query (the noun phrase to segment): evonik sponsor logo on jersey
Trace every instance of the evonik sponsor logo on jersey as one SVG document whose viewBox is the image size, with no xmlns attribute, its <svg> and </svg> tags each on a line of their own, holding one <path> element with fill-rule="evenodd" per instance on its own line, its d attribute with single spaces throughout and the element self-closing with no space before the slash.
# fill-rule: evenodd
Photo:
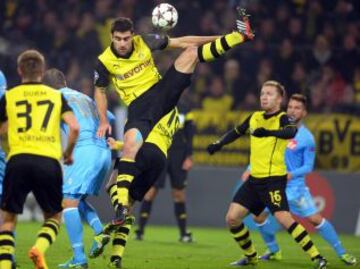
<svg viewBox="0 0 360 269">
<path fill-rule="evenodd" d="M 144 62 L 141 63 L 130 70 L 126 72 L 123 74 L 116 74 L 115 77 L 119 80 L 124 80 L 129 78 L 135 75 L 151 64 L 151 59 L 149 59 Z"/>
</svg>

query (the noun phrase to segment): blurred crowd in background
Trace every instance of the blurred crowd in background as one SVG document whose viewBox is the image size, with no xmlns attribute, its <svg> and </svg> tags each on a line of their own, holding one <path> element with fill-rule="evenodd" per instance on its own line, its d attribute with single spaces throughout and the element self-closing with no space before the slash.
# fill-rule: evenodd
<svg viewBox="0 0 360 269">
<path fill-rule="evenodd" d="M 192 35 L 217 35 L 235 30 L 236 6 L 246 7 L 251 16 L 251 21 L 256 32 L 254 41 L 241 46 L 216 63 L 200 64 L 197 69 L 187 96 L 194 107 L 212 111 L 226 111 L 235 109 L 250 110 L 256 109 L 258 105 L 258 95 L 261 84 L 268 79 L 280 80 L 285 86 L 289 95 L 296 93 L 303 93 L 310 99 L 310 112 L 342 112 L 355 113 L 360 110 L 360 0 L 247 0 L 174 0 L 162 1 L 140 0 L 1 0 L 0 4 L 0 68 L 6 75 L 10 87 L 20 82 L 16 72 L 16 57 L 23 49 L 36 48 L 46 54 L 48 66 L 61 69 L 66 75 L 69 86 L 78 89 L 91 96 L 93 92 L 93 69 L 97 57 L 110 42 L 110 27 L 112 19 L 119 16 L 131 17 L 134 21 L 137 33 L 153 32 L 151 21 L 151 10 L 160 2 L 167 2 L 175 6 L 179 14 L 178 26 L 167 34 L 171 36 Z M 156 53 L 156 61 L 161 72 L 165 72 L 180 51 Z M 116 95 L 112 93 L 110 102 L 113 107 L 120 105 Z"/>
</svg>

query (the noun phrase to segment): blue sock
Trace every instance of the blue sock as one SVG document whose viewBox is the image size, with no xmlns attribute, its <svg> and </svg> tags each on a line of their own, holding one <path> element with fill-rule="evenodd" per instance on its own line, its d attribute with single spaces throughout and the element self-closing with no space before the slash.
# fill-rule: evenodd
<svg viewBox="0 0 360 269">
<path fill-rule="evenodd" d="M 280 250 L 275 238 L 275 232 L 272 228 L 270 224 L 269 218 L 267 218 L 264 222 L 260 224 L 256 224 L 262 237 L 266 244 L 270 252 L 274 253 Z"/>
<path fill-rule="evenodd" d="M 97 236 L 99 234 L 103 231 L 103 226 L 97 214 L 95 209 L 86 201 L 85 200 L 81 200 L 79 204 L 79 209 L 81 214 L 86 221 L 93 230 Z"/>
<path fill-rule="evenodd" d="M 86 257 L 84 252 L 83 237 L 83 228 L 78 208 L 66 208 L 63 212 L 65 225 L 67 230 L 68 236 L 71 243 L 72 249 L 73 249 L 74 259 L 77 262 L 82 262 L 86 261 Z"/>
<path fill-rule="evenodd" d="M 339 256 L 340 256 L 346 253 L 346 252 L 342 245 L 334 228 L 331 223 L 324 218 L 321 223 L 317 226 L 315 227 L 318 231 L 321 236 L 331 245 L 337 254 Z"/>
</svg>

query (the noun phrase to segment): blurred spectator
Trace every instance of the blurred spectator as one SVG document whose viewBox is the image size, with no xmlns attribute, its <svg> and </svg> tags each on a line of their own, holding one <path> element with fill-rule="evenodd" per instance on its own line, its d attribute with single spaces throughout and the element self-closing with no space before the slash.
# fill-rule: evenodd
<svg viewBox="0 0 360 269">
<path fill-rule="evenodd" d="M 319 71 L 322 66 L 326 64 L 331 62 L 333 59 L 333 53 L 331 49 L 330 45 L 327 39 L 322 35 L 318 35 L 316 38 L 315 42 L 308 58 L 307 63 L 309 69 L 313 69 L 315 71 Z"/>
<path fill-rule="evenodd" d="M 243 100 L 247 93 L 250 89 L 250 81 L 243 75 L 240 64 L 236 59 L 230 59 L 225 62 L 224 71 L 224 76 L 223 74 L 225 85 L 225 93 L 233 96 L 234 101 L 233 108 L 237 108 L 239 103 Z"/>
<path fill-rule="evenodd" d="M 349 34 L 344 37 L 343 42 L 343 48 L 340 52 L 338 58 L 339 70 L 344 78 L 349 82 L 352 80 L 356 66 L 359 65 L 360 61 L 360 52 L 359 48 L 356 44 L 356 40 L 355 40 L 354 36 L 353 36 Z"/>
<path fill-rule="evenodd" d="M 291 80 L 287 88 L 287 95 L 290 96 L 295 93 L 298 93 L 303 94 L 308 97 L 308 88 L 307 73 L 304 66 L 301 62 L 298 62 L 294 64 L 294 67 L 291 76 Z"/>
<path fill-rule="evenodd" d="M 279 78 L 281 78 L 282 84 L 287 85 L 290 83 L 291 75 L 293 71 L 295 62 L 300 61 L 299 56 L 295 53 L 292 41 L 289 39 L 284 39 L 281 43 L 276 56 L 275 55 L 274 64 L 275 76 Z"/>
<path fill-rule="evenodd" d="M 224 113 L 230 111 L 233 104 L 233 98 L 229 95 L 225 93 L 224 83 L 220 77 L 216 76 L 211 81 L 209 85 L 209 92 L 207 97 L 205 97 L 202 103 L 202 107 L 205 111 L 209 112 Z"/>
</svg>

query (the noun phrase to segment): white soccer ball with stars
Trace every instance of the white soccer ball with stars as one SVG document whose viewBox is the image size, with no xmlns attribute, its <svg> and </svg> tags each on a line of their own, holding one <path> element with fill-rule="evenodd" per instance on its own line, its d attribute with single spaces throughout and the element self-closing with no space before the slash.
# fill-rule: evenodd
<svg viewBox="0 0 360 269">
<path fill-rule="evenodd" d="M 155 7 L 152 13 L 152 22 L 155 27 L 165 31 L 168 30 L 172 29 L 177 23 L 178 19 L 178 13 L 174 6 L 171 5 L 167 3 L 161 3 Z"/>
</svg>

